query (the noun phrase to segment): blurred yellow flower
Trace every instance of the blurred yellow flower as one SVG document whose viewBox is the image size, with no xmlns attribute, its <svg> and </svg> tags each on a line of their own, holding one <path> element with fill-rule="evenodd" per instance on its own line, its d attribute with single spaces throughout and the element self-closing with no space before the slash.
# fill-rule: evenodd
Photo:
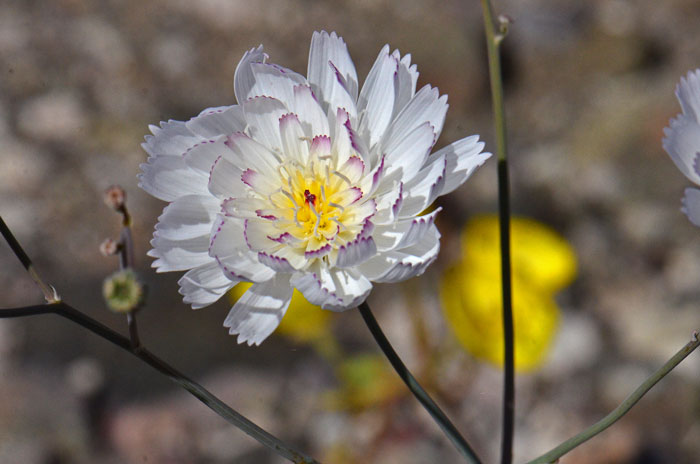
<svg viewBox="0 0 700 464">
<path fill-rule="evenodd" d="M 559 309 L 554 301 L 554 293 L 572 282 L 576 274 L 576 257 L 570 245 L 549 227 L 530 219 L 511 218 L 511 231 L 513 307 L 515 334 L 515 353 L 516 369 L 523 371 L 535 368 L 544 361 L 556 329 L 559 316 Z M 459 342 L 476 357 L 500 365 L 503 361 L 502 304 L 500 273 L 500 251 L 498 221 L 497 216 L 480 216 L 469 222 L 462 233 L 462 260 L 444 274 L 440 287 L 440 296 L 445 316 Z"/>
<path fill-rule="evenodd" d="M 570 284 L 576 276 L 577 261 L 573 250 L 566 240 L 549 227 L 532 219 L 515 217 L 511 221 L 511 254 L 513 279 L 527 282 L 528 286 L 553 293 Z M 461 238 L 463 261 L 465 265 L 478 269 L 479 274 L 500 279 L 500 244 L 498 218 L 495 214 L 476 217 L 465 225 Z"/>
<path fill-rule="evenodd" d="M 330 321 L 331 312 L 321 308 L 308 302 L 298 290 L 294 289 L 291 301 L 288 309 L 276 331 L 298 342 L 311 342 L 318 341 L 328 333 Z M 229 293 L 231 302 L 234 303 L 249 289 L 252 284 L 243 282 L 235 286 Z"/>
<path fill-rule="evenodd" d="M 337 367 L 336 371 L 340 384 L 339 388 L 328 393 L 326 397 L 326 403 L 330 408 L 360 411 L 369 408 L 375 408 L 392 401 L 404 393 L 404 388 L 401 382 L 381 355 L 367 354 L 361 354 L 343 359 Z"/>
</svg>

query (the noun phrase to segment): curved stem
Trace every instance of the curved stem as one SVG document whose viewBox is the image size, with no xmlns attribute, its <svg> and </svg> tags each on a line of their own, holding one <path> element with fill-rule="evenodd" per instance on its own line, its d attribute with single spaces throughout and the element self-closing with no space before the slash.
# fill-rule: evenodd
<svg viewBox="0 0 700 464">
<path fill-rule="evenodd" d="M 382 331 L 372 313 L 368 304 L 364 302 L 359 307 L 360 312 L 365 322 L 376 341 L 391 364 L 412 393 L 429 413 L 467 461 L 473 464 L 480 464 L 481 462 L 471 447 L 466 440 L 459 432 L 449 419 L 420 385 L 401 360 Z"/>
<path fill-rule="evenodd" d="M 505 111 L 499 46 L 507 31 L 507 23 L 502 23 L 498 34 L 494 22 L 492 5 L 489 0 L 482 0 L 482 5 L 486 37 L 495 128 L 498 165 L 499 214 L 501 254 L 501 270 L 503 317 L 504 355 L 504 378 L 501 463 L 508 464 L 512 463 L 512 452 L 514 432 L 515 398 L 514 367 L 514 328 L 512 310 L 511 272 L 510 253 L 510 208 Z"/>
<path fill-rule="evenodd" d="M 591 438 L 608 428 L 623 416 L 657 383 L 664 377 L 700 345 L 697 330 L 690 341 L 660 368 L 648 378 L 629 396 L 616 408 L 601 420 L 577 435 L 569 439 L 543 455 L 533 460 L 528 462 L 528 464 L 546 464 L 556 462 L 559 458 Z"/>
<path fill-rule="evenodd" d="M 0 309 L 0 318 L 20 317 L 52 313 L 61 316 L 74 322 L 133 355 L 186 390 L 227 421 L 281 456 L 295 463 L 318 463 L 313 458 L 293 449 L 230 407 L 210 392 L 172 367 L 143 347 L 133 347 L 131 340 L 121 335 L 104 325 L 63 302 L 51 304 L 31 306 L 19 308 Z"/>
</svg>

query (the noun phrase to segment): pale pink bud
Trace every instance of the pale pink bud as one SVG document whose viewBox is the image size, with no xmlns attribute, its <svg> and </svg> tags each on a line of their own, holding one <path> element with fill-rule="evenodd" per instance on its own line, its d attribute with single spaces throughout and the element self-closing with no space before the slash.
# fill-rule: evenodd
<svg viewBox="0 0 700 464">
<path fill-rule="evenodd" d="M 116 210 L 121 210 L 123 207 L 125 202 L 126 194 L 123 188 L 117 185 L 113 185 L 106 189 L 104 193 L 104 201 L 106 205 Z"/>
</svg>

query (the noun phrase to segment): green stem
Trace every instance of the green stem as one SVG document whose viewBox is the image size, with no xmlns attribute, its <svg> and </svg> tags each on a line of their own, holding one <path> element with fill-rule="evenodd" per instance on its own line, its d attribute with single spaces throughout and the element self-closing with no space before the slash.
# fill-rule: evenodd
<svg viewBox="0 0 700 464">
<path fill-rule="evenodd" d="M 227 421 L 281 456 L 295 463 L 319 463 L 312 458 L 293 449 L 230 407 L 210 392 L 169 365 L 142 346 L 133 347 L 132 341 L 63 302 L 53 304 L 4 309 L 0 309 L 0 319 L 5 318 L 21 317 L 53 313 L 68 319 L 135 356 L 186 390 Z"/>
<path fill-rule="evenodd" d="M 500 62 L 499 45 L 507 32 L 503 24 L 498 34 L 495 26 L 492 7 L 489 0 L 482 0 L 482 5 L 486 38 L 495 129 L 498 166 L 499 214 L 501 261 L 501 271 L 503 314 L 504 357 L 504 381 L 501 456 L 501 464 L 508 464 L 512 463 L 512 453 L 514 433 L 515 400 L 514 361 L 514 328 L 512 310 L 511 270 L 510 253 L 510 210 L 509 181 L 507 157 L 507 140 L 501 66 Z"/>
<path fill-rule="evenodd" d="M 655 372 L 646 380 L 616 408 L 601 420 L 577 435 L 569 439 L 543 455 L 533 460 L 528 462 L 528 464 L 545 464 L 552 463 L 581 444 L 608 428 L 622 417 L 658 382 L 663 378 L 700 345 L 697 330 L 690 341 L 660 368 Z"/>
<path fill-rule="evenodd" d="M 368 304 L 364 302 L 359 307 L 360 312 L 365 322 L 376 341 L 391 364 L 401 378 L 413 394 L 432 417 L 466 460 L 473 464 L 480 464 L 481 462 L 471 447 L 466 440 L 459 432 L 449 419 L 420 385 L 408 369 L 401 360 L 384 334 L 373 315 Z"/>
</svg>

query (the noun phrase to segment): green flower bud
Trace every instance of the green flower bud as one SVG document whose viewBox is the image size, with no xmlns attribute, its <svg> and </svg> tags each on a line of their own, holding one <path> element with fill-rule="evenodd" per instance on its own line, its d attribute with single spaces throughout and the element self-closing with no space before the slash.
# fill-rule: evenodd
<svg viewBox="0 0 700 464">
<path fill-rule="evenodd" d="M 103 295 L 110 310 L 119 313 L 126 313 L 136 310 L 142 301 L 144 294 L 144 287 L 138 279 L 136 274 L 130 269 L 125 269 L 114 273 L 106 278 L 103 284 Z"/>
</svg>

